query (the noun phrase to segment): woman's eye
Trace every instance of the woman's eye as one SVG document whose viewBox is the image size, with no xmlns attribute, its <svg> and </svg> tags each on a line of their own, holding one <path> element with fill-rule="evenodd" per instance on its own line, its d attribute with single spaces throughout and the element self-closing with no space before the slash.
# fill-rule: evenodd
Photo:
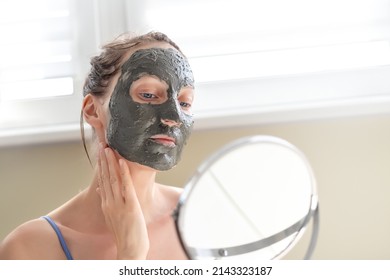
<svg viewBox="0 0 390 280">
<path fill-rule="evenodd" d="M 180 102 L 180 106 L 187 109 L 191 107 L 191 104 L 186 102 Z"/>
<path fill-rule="evenodd" d="M 154 94 L 145 92 L 146 93 L 142 93 L 140 94 L 142 98 L 147 99 L 155 99 L 158 97 Z"/>
</svg>

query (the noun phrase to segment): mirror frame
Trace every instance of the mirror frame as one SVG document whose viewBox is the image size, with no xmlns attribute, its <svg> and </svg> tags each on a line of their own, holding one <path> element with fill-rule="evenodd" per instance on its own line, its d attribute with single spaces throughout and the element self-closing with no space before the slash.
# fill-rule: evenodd
<svg viewBox="0 0 390 280">
<path fill-rule="evenodd" d="M 185 185 L 184 189 L 179 199 L 177 206 L 172 215 L 181 245 L 188 258 L 191 259 L 190 249 L 185 246 L 181 233 L 179 223 L 180 211 L 199 180 L 202 176 L 213 164 L 227 153 L 236 149 L 246 144 L 267 143 L 280 145 L 296 153 L 304 162 L 310 174 L 312 193 L 310 204 L 309 211 L 305 218 L 299 221 L 287 229 L 277 233 L 271 236 L 253 243 L 243 245 L 231 248 L 231 250 L 244 250 L 250 246 L 256 246 L 258 250 L 283 239 L 288 234 L 292 234 L 299 225 L 303 230 L 308 224 L 312 219 L 312 231 L 309 244 L 303 259 L 307 260 L 311 259 L 313 253 L 317 242 L 319 231 L 319 204 L 316 181 L 311 167 L 305 155 L 296 147 L 287 141 L 274 136 L 264 135 L 254 135 L 256 136 L 243 137 L 227 144 L 205 159 L 195 172 L 191 178 Z M 214 256 L 218 255 L 222 257 L 226 256 L 226 249 L 210 249 L 205 255 L 210 254 Z M 299 239 L 300 234 L 297 234 L 294 239 L 286 249 L 292 247 Z"/>
</svg>

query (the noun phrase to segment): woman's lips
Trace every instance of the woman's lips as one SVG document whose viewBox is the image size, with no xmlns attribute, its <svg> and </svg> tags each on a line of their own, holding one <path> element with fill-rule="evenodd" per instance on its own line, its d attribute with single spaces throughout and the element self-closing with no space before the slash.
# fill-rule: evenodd
<svg viewBox="0 0 390 280">
<path fill-rule="evenodd" d="M 151 139 L 151 140 L 159 144 L 170 147 L 175 147 L 176 145 L 176 140 L 173 138 L 166 135 L 155 135 L 149 138 Z"/>
</svg>

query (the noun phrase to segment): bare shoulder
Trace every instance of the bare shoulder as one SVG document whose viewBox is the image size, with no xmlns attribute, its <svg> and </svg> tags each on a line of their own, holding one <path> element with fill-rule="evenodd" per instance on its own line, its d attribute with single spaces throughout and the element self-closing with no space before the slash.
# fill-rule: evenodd
<svg viewBox="0 0 390 280">
<path fill-rule="evenodd" d="M 4 239 L 0 245 L 0 259 L 16 260 L 21 259 L 27 260 L 32 259 L 57 259 L 62 258 L 61 251 L 56 250 L 58 241 L 49 224 L 44 219 L 34 219 L 21 225 L 14 230 Z"/>
</svg>

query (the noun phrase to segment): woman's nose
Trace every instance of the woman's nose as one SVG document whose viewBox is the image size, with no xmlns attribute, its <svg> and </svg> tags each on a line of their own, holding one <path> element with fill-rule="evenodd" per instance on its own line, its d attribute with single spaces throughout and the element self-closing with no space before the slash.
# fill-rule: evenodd
<svg viewBox="0 0 390 280">
<path fill-rule="evenodd" d="M 164 125 L 171 127 L 177 126 L 178 128 L 181 124 L 181 108 L 178 101 L 174 99 L 170 100 L 169 100 L 162 106 L 164 107 L 163 111 L 160 116 L 161 118 L 161 123 Z"/>
<path fill-rule="evenodd" d="M 161 123 L 164 125 L 171 127 L 177 126 L 178 128 L 181 124 L 181 122 L 176 121 L 168 119 L 161 119 Z"/>
</svg>

